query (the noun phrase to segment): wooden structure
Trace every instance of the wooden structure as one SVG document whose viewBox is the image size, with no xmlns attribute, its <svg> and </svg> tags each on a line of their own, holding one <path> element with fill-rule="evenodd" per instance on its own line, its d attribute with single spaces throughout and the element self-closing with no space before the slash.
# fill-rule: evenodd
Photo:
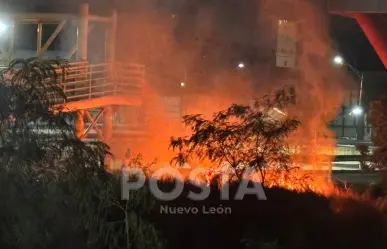
<svg viewBox="0 0 387 249">
<path fill-rule="evenodd" d="M 82 139 L 87 139 L 89 135 L 93 133 L 97 135 L 92 137 L 107 142 L 111 139 L 113 130 L 113 110 L 115 106 L 141 106 L 141 91 L 145 78 L 145 69 L 143 65 L 118 63 L 115 59 L 116 49 L 117 17 L 117 11 L 112 11 L 110 16 L 105 17 L 89 14 L 89 4 L 82 4 L 79 11 L 79 15 L 67 14 L 37 13 L 28 13 L 0 14 L 0 20 L 8 20 L 7 33 L 9 38 L 8 49 L 8 61 L 14 58 L 15 25 L 22 24 L 37 24 L 37 44 L 35 53 L 37 57 L 43 57 L 53 42 L 61 32 L 66 24 L 70 22 L 76 28 L 77 38 L 71 49 L 67 52 L 65 57 L 69 59 L 73 58 L 66 73 L 64 82 L 58 82 L 62 87 L 67 97 L 67 103 L 57 103 L 63 106 L 66 111 L 77 111 L 78 116 L 74 126 L 76 135 Z M 105 30 L 105 57 L 103 63 L 89 64 L 89 35 L 92 31 L 95 24 L 104 24 Z M 42 36 L 45 24 L 57 24 L 56 29 L 44 44 Z"/>
</svg>

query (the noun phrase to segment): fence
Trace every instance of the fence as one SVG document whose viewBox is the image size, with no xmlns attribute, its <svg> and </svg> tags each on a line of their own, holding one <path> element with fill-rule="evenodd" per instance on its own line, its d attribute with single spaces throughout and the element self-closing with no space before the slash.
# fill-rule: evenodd
<svg viewBox="0 0 387 249">
<path fill-rule="evenodd" d="M 68 68 L 64 70 L 64 75 L 62 74 L 63 70 L 58 69 L 58 74 L 65 77 L 63 82 L 61 79 L 60 83 L 67 98 L 67 101 L 76 101 L 89 99 L 111 95 L 135 95 L 140 94 L 145 80 L 145 68 L 143 65 L 118 63 L 107 63 L 90 65 L 86 62 L 77 62 L 71 63 Z"/>
</svg>

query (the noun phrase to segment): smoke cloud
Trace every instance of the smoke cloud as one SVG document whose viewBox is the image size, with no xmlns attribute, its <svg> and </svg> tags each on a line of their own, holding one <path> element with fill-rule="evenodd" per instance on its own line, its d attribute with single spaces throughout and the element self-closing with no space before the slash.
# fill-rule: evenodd
<svg viewBox="0 0 387 249">
<path fill-rule="evenodd" d="M 316 166 L 321 162 L 330 160 L 327 150 L 331 152 L 335 145 L 334 135 L 327 126 L 328 122 L 334 118 L 343 100 L 343 76 L 331 66 L 332 53 L 328 29 L 328 16 L 320 2 L 301 0 L 287 6 L 284 1 L 250 0 L 246 1 L 226 0 L 203 3 L 199 1 L 183 1 L 176 5 L 170 0 L 167 5 L 156 1 L 146 0 L 136 5 L 128 12 L 119 14 L 119 57 L 120 61 L 145 64 L 147 69 L 147 80 L 144 92 L 144 104 L 137 109 L 137 117 L 133 111 L 124 113 L 126 120 L 133 120 L 146 113 L 147 125 L 145 130 L 149 138 L 138 142 L 131 137 L 117 138 L 111 142 L 113 153 L 120 157 L 128 146 L 134 152 L 142 153 L 150 159 L 156 158 L 168 162 L 174 154 L 167 149 L 170 136 L 181 136 L 186 132 L 179 118 L 179 114 L 203 114 L 208 117 L 233 103 L 249 103 L 250 99 L 258 97 L 285 84 L 295 86 L 298 97 L 297 106 L 288 110 L 289 114 L 297 116 L 302 121 L 302 126 L 292 140 L 305 152 L 303 162 Z M 278 20 L 288 20 L 296 23 L 298 31 L 297 42 L 297 69 L 293 70 L 275 68 L 276 41 Z M 242 69 L 236 66 L 242 61 L 247 67 Z M 305 139 L 301 141 L 294 139 L 300 137 Z M 318 153 L 305 153 L 312 150 Z"/>
</svg>

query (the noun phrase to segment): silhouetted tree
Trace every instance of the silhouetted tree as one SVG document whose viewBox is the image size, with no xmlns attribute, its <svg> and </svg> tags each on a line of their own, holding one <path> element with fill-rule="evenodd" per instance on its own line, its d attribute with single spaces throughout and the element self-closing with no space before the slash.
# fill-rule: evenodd
<svg viewBox="0 0 387 249">
<path fill-rule="evenodd" d="M 383 98 L 377 101 L 372 102 L 371 105 L 369 117 L 369 121 L 373 128 L 372 139 L 373 144 L 376 148 L 373 153 L 373 160 L 377 167 L 382 168 L 387 168 L 387 97 L 383 97 Z"/>
<path fill-rule="evenodd" d="M 359 152 L 361 157 L 360 162 L 361 170 L 367 171 L 372 169 L 373 168 L 369 165 L 370 157 L 370 149 L 368 145 L 362 144 L 358 144 L 360 145 L 356 145 L 356 148 Z"/>
<path fill-rule="evenodd" d="M 110 155 L 108 146 L 100 142 L 81 142 L 73 133 L 73 123 L 74 113 L 64 113 L 56 103 L 63 103 L 66 99 L 59 83 L 60 77 L 68 67 L 67 62 L 62 60 L 46 61 L 33 58 L 26 60 L 15 60 L 4 70 L 0 72 L 0 218 L 0 248 L 65 248 L 71 244 L 71 248 L 86 248 L 87 244 L 95 248 L 160 248 L 161 245 L 154 228 L 142 218 L 147 209 L 134 200 L 121 202 L 119 175 L 110 174 L 105 171 L 104 162 L 105 158 Z M 142 192 L 137 192 L 138 199 L 147 201 Z M 116 213 L 122 214 L 118 220 L 110 217 Z M 142 162 L 138 159 L 137 164 Z"/>
<path fill-rule="evenodd" d="M 236 172 L 239 178 L 242 176 L 244 169 L 253 169 L 259 171 L 262 178 L 262 183 L 264 183 L 266 171 L 279 172 L 287 171 L 291 169 L 290 152 L 287 145 L 286 140 L 291 133 L 296 130 L 300 123 L 297 119 L 289 117 L 283 114 L 279 115 L 290 104 L 295 103 L 295 93 L 293 88 L 284 88 L 276 92 L 274 96 L 268 95 L 256 100 L 252 106 L 234 104 L 225 110 L 215 113 L 213 119 L 208 120 L 199 115 L 189 115 L 184 117 L 184 123 L 191 128 L 193 134 L 188 137 L 171 138 L 170 147 L 175 150 L 178 150 L 178 154 L 172 161 L 181 165 L 187 162 L 193 157 L 197 157 L 200 159 L 209 159 L 217 168 L 225 163 L 231 166 Z"/>
</svg>

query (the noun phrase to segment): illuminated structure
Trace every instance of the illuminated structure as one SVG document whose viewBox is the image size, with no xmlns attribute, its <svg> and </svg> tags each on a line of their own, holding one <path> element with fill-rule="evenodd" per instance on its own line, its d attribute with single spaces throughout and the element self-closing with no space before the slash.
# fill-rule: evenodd
<svg viewBox="0 0 387 249">
<path fill-rule="evenodd" d="M 61 83 L 67 98 L 67 103 L 57 103 L 64 105 L 64 110 L 71 111 L 77 110 L 78 116 L 74 126 L 77 137 L 84 139 L 92 137 L 107 142 L 111 139 L 113 131 L 113 118 L 115 106 L 141 106 L 141 89 L 144 82 L 145 74 L 144 66 L 135 64 L 125 64 L 117 62 L 115 57 L 116 51 L 117 13 L 113 10 L 110 16 L 104 17 L 90 14 L 88 4 L 83 4 L 80 8 L 79 15 L 67 14 L 35 13 L 0 14 L 0 18 L 5 21 L 1 25 L 3 38 L 8 37 L 6 45 L 6 56 L 2 56 L 2 62 L 6 63 L 15 58 L 36 56 L 44 58 L 63 57 L 70 60 L 70 67 L 66 72 L 65 81 Z M 37 26 L 36 50 L 20 53 L 15 47 L 15 28 L 24 24 Z M 105 52 L 98 60 L 91 60 L 91 55 L 88 51 L 90 47 L 89 37 L 93 30 L 98 25 L 103 27 L 106 39 L 101 50 Z M 67 24 L 67 32 L 73 31 L 75 37 L 66 37 L 71 44 L 67 43 L 62 47 L 62 51 L 48 51 L 61 32 L 64 32 Z M 46 25 L 57 25 L 54 31 L 44 43 L 43 34 Z M 71 48 L 67 51 L 63 51 L 64 47 Z"/>
<path fill-rule="evenodd" d="M 97 138 L 107 142 L 111 137 L 114 130 L 113 123 L 114 109 L 118 106 L 138 106 L 142 105 L 141 89 L 145 76 L 145 68 L 141 65 L 116 63 L 115 52 L 117 25 L 117 15 L 114 10 L 109 17 L 96 16 L 89 13 L 88 4 L 82 4 L 78 15 L 68 14 L 35 13 L 13 14 L 0 14 L 0 20 L 5 20 L 8 24 L 0 23 L 1 38 L 9 36 L 5 55 L 1 59 L 8 62 L 11 58 L 37 56 L 52 58 L 57 56 L 72 60 L 72 65 L 65 83 L 63 81 L 63 89 L 69 100 L 65 105 L 68 110 L 78 110 L 79 117 L 75 125 L 76 135 L 81 138 Z M 387 45 L 379 32 L 381 28 L 375 19 L 383 16 L 362 14 L 362 7 L 364 12 L 387 12 L 387 5 L 380 4 L 378 8 L 371 6 L 374 2 L 369 1 L 368 7 L 360 0 L 331 0 L 330 12 L 354 16 L 358 21 L 386 66 L 387 68 Z M 34 24 L 37 28 L 37 34 L 36 49 L 33 54 L 19 54 L 15 47 L 14 28 L 21 23 Z M 295 53 L 293 46 L 286 37 L 294 37 L 294 28 L 291 23 L 284 22 L 281 26 L 286 27 L 287 33 L 280 34 L 282 39 L 278 39 L 276 67 L 293 67 Z M 93 59 L 88 44 L 89 36 L 98 25 L 105 26 L 106 40 L 102 50 L 107 52 L 98 60 Z M 59 33 L 65 32 L 65 25 L 70 25 L 76 32 L 75 37 L 68 36 L 70 41 L 67 45 L 62 47 L 61 53 L 50 54 L 49 50 Z M 46 42 L 42 39 L 45 26 L 50 24 L 57 24 L 56 29 Z M 185 87 L 189 86 L 185 80 L 180 86 Z M 238 68 L 244 68 L 246 64 L 240 63 Z M 343 3 L 354 2 L 349 6 L 345 6 Z M 120 133 L 125 132 L 121 125 Z M 125 130 L 134 133 L 133 129 Z M 344 147 L 339 149 L 348 150 Z"/>
<path fill-rule="evenodd" d="M 384 36 L 384 31 L 387 27 L 385 27 L 385 23 L 387 10 L 387 5 L 385 1 L 381 0 L 366 1 L 358 0 L 329 0 L 329 11 L 334 14 L 342 15 L 353 18 L 355 19 L 373 47 L 378 56 L 387 70 L 387 42 L 385 34 Z M 361 101 L 362 85 L 360 91 L 360 103 Z M 361 81 L 363 81 L 363 77 L 361 74 Z M 359 77 L 359 72 L 355 73 Z M 349 69 L 353 71 L 353 67 Z"/>
<path fill-rule="evenodd" d="M 342 15 L 353 18 L 357 21 L 360 27 L 368 39 L 370 43 L 379 57 L 385 68 L 387 69 L 387 40 L 385 34 L 385 30 L 387 30 L 386 22 L 387 6 L 387 2 L 383 0 L 374 0 L 370 1 L 358 0 L 328 0 L 329 12 L 333 14 Z"/>
</svg>

